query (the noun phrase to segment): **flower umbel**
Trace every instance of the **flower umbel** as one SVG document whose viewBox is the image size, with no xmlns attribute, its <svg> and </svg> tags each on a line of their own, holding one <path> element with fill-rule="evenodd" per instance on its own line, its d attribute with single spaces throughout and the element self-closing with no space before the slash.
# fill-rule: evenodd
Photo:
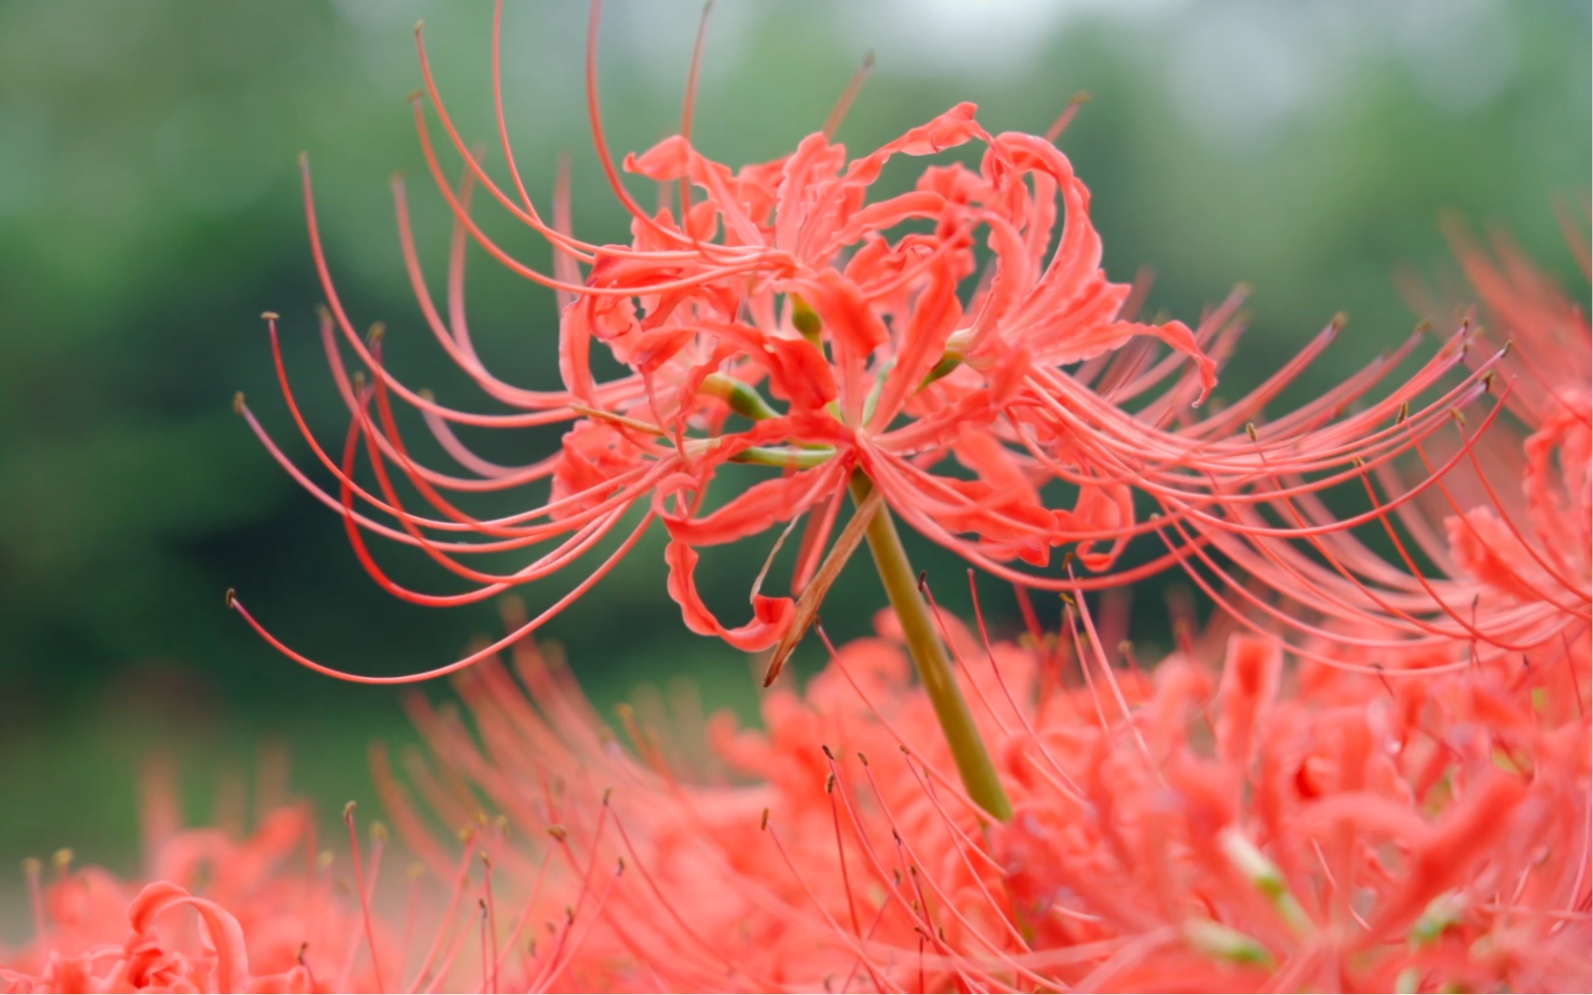
<svg viewBox="0 0 1593 995">
<path fill-rule="evenodd" d="M 894 616 L 881 612 L 878 636 L 841 647 L 802 693 L 781 685 L 764 698 L 760 729 L 719 714 L 700 727 L 658 705 L 620 708 L 617 734 L 600 722 L 557 656 L 517 646 L 512 671 L 493 662 L 456 679 L 469 715 L 414 701 L 431 760 L 409 768 L 425 804 L 416 805 L 382 759 L 378 775 L 396 819 L 445 870 L 449 846 L 423 829 L 428 805 L 447 823 L 469 817 L 472 805 L 505 812 L 519 839 L 551 835 L 550 854 L 515 844 L 493 853 L 499 897 L 546 892 L 555 877 L 603 894 L 602 920 L 586 933 L 574 965 L 624 964 L 639 984 L 671 990 L 986 991 L 1583 990 L 1589 982 L 1589 715 L 1542 703 L 1559 676 L 1489 665 L 1457 671 L 1433 669 L 1394 683 L 1289 658 L 1277 640 L 1249 636 L 1225 620 L 1146 670 L 1113 664 L 1098 634 L 1124 622 L 1070 611 L 1061 634 L 997 644 L 942 616 L 960 681 L 1017 815 L 992 828 L 961 787 L 928 694 L 912 684 L 905 638 Z M 1580 687 L 1589 681 L 1585 652 L 1575 664 Z"/>
<path fill-rule="evenodd" d="M 988 436 L 1036 363 L 1055 367 L 1106 353 L 1137 335 L 1159 336 L 1196 357 L 1202 391 L 1212 384 L 1214 367 L 1183 324 L 1141 325 L 1118 319 L 1131 288 L 1105 280 L 1085 190 L 1060 152 L 1035 136 L 985 134 L 966 103 L 859 160 L 816 133 L 787 158 L 734 171 L 703 159 L 681 135 L 625 162 L 630 170 L 700 198 L 678 221 L 670 208 L 646 213 L 625 191 L 606 156 L 593 90 L 594 133 L 621 200 L 635 215 L 632 246 L 592 246 L 545 224 L 522 188 L 519 201 L 496 185 L 469 152 L 463 193 L 443 188 L 458 220 L 446 322 L 432 302 L 412 246 L 402 185 L 396 187 L 405 249 L 423 312 L 447 354 L 496 399 L 525 412 L 501 417 L 457 412 L 397 381 L 381 362 L 382 345 L 357 336 L 332 287 L 311 209 L 311 236 L 330 301 L 321 332 L 354 419 L 343 461 L 315 450 L 340 483 L 341 498 L 317 492 L 356 524 L 417 547 L 477 586 L 466 594 L 438 597 L 400 589 L 369 559 L 357 531 L 350 536 L 383 586 L 423 604 L 460 604 L 545 576 L 591 548 L 636 508 L 669 530 L 670 589 L 691 628 L 748 650 L 769 648 L 785 633 L 794 615 L 793 599 L 754 594 L 752 621 L 727 627 L 698 598 L 693 577 L 700 548 L 749 538 L 813 512 L 813 526 L 792 586 L 800 591 L 817 570 L 851 475 L 861 470 L 894 508 L 912 508 L 986 556 L 1045 564 L 1054 545 L 1114 535 L 1123 522 L 1123 496 L 1084 491 L 1074 512 L 1050 512 L 1038 500 L 1046 469 Z M 501 383 L 480 366 L 463 322 L 463 264 L 467 235 L 517 272 L 560 291 L 564 306 L 558 353 L 567 390 L 535 393 Z M 451 425 L 513 428 L 573 421 L 559 454 L 534 465 L 504 468 L 475 456 L 453 436 Z M 468 188 L 476 183 L 555 246 L 555 277 L 510 260 L 470 219 Z M 947 152 L 973 141 L 989 146 L 981 173 L 959 165 L 930 168 L 913 193 L 868 203 L 869 190 L 890 158 Z M 409 457 L 390 410 L 394 394 L 418 409 L 469 478 L 430 471 Z M 541 482 L 549 487 L 546 502 L 506 519 L 480 520 L 455 508 L 441 492 L 503 490 Z M 717 471 L 732 461 L 770 466 L 781 472 L 710 512 L 703 507 Z M 488 575 L 463 565 L 457 555 L 522 548 L 556 539 L 557 547 L 511 575 Z M 982 232 L 998 252 L 967 310 L 958 293 L 975 268 L 975 237 Z M 388 484 L 391 465 L 418 488 L 441 519 L 409 513 Z M 594 340 L 632 372 L 599 384 L 590 366 Z M 362 390 L 346 375 L 335 337 L 339 334 L 374 375 Z M 351 479 L 361 444 L 369 451 L 381 493 L 370 493 Z M 938 476 L 925 468 L 952 457 L 973 471 L 974 482 Z M 1060 195 L 1070 219 L 1050 259 Z M 450 136 L 457 137 L 424 61 L 434 104 Z M 917 219 L 933 221 L 935 233 L 888 234 Z M 417 117 L 428 158 L 442 177 L 418 102 Z M 446 533 L 470 533 L 496 541 L 468 544 L 446 541 Z M 396 520 L 397 529 L 365 517 L 358 502 Z"/>
<path fill-rule="evenodd" d="M 1341 523 L 1319 513 L 1318 493 L 1383 472 L 1487 392 L 1491 359 L 1466 372 L 1465 331 L 1408 380 L 1374 398 L 1379 382 L 1417 342 L 1299 408 L 1267 422 L 1261 411 L 1338 333 L 1337 319 L 1294 363 L 1222 411 L 1194 417 L 1240 330 L 1237 293 L 1198 324 L 1137 321 L 1135 288 L 1108 280 L 1085 186 L 1053 142 L 1068 113 L 1049 136 L 988 132 L 966 102 L 860 157 L 832 140 L 832 127 L 805 137 L 787 157 L 734 169 L 704 157 L 689 140 L 700 35 L 680 133 L 622 161 L 625 170 L 658 183 L 660 208 L 647 211 L 627 190 L 604 136 L 596 83 L 599 4 L 592 4 L 586 86 L 594 142 L 607 181 L 632 219 L 630 244 L 596 245 L 571 234 L 566 176 L 545 220 L 526 190 L 513 156 L 498 75 L 501 3 L 493 37 L 495 110 L 510 182 L 497 182 L 457 131 L 419 43 L 430 107 L 465 167 L 458 185 L 447 179 L 421 99 L 413 105 L 423 153 L 455 220 L 445 308 L 433 301 L 412 242 L 404 185 L 394 187 L 404 255 L 424 318 L 447 357 L 510 414 L 468 413 L 403 384 L 384 364 L 385 334 L 361 337 L 336 293 L 320 240 L 307 165 L 303 174 L 311 241 L 327 299 L 320 334 L 351 418 L 341 460 L 322 450 L 297 410 L 278 351 L 284 392 L 298 427 L 337 486 L 332 494 L 291 464 L 240 398 L 238 407 L 276 459 L 346 521 L 357 557 L 383 588 L 420 605 L 465 605 L 564 570 L 614 536 L 623 536 L 597 567 L 520 630 L 451 664 L 403 677 L 366 678 L 325 666 L 283 644 L 230 594 L 227 602 L 285 654 L 323 673 L 375 684 L 437 677 L 484 659 L 537 628 L 602 578 L 656 520 L 667 530 L 668 589 L 690 629 L 750 651 L 775 647 L 769 680 L 811 622 L 829 581 L 879 517 L 894 531 L 895 518 L 995 575 L 1032 587 L 1073 592 L 1118 587 L 1176 564 L 1192 570 L 1223 561 L 1289 591 L 1304 568 L 1275 550 L 1296 542 L 1331 549 L 1337 536 L 1381 512 Z M 560 296 L 559 391 L 533 391 L 498 380 L 479 360 L 464 318 L 464 261 L 470 245 Z M 802 519 L 807 521 L 787 595 L 764 593 L 765 568 L 752 588 L 749 620 L 725 622 L 704 603 L 695 580 L 702 549 L 779 532 L 773 551 Z M 993 814 L 1007 814 L 936 636 L 912 587 L 887 583 L 928 686 L 945 689 L 946 730 Z M 484 458 L 461 441 L 454 427 L 514 429 L 569 423 L 559 453 L 511 467 Z M 471 586 L 455 594 L 426 594 L 395 582 L 367 550 L 365 532 L 417 548 Z M 473 220 L 470 194 L 476 188 L 552 245 L 551 274 L 513 258 Z M 394 398 L 418 410 L 457 470 L 432 469 L 410 453 L 394 412 Z M 488 519 L 464 511 L 452 495 L 543 488 L 527 510 Z M 1127 542 L 1145 534 L 1168 548 L 1148 563 L 1115 568 Z M 532 559 L 510 573 L 477 569 L 467 557 L 525 549 Z M 766 468 L 768 478 L 725 496 L 722 471 L 733 462 Z M 894 162 L 918 169 L 909 192 L 881 195 L 881 175 Z M 879 502 L 837 532 L 847 488 Z M 594 350 L 606 350 L 627 372 L 605 381 L 593 370 Z M 405 507 L 395 480 L 401 477 L 430 507 L 422 513 Z M 1441 466 L 1389 502 L 1398 507 L 1431 485 Z M 881 575 L 914 576 L 899 547 Z M 1136 494 L 1159 508 L 1154 519 L 1137 517 Z M 355 480 L 362 456 L 369 462 L 375 490 Z M 370 372 L 348 375 L 345 348 Z"/>
<path fill-rule="evenodd" d="M 142 812 L 147 857 L 141 880 L 123 880 L 96 866 L 75 867 L 71 851 L 58 851 L 48 872 L 35 860 L 24 864 L 34 911 L 34 938 L 19 949 L 0 951 L 0 989 L 18 992 L 138 991 L 291 992 L 377 990 L 401 983 L 405 957 L 397 931 L 373 922 L 360 897 L 379 872 L 387 831 L 374 825 L 364 873 L 352 882 L 331 853 L 317 848 L 315 821 L 307 805 L 274 800 L 262 791 L 258 826 L 248 835 L 219 825 L 182 828 L 173 768 L 159 761 L 150 765 Z"/>
</svg>

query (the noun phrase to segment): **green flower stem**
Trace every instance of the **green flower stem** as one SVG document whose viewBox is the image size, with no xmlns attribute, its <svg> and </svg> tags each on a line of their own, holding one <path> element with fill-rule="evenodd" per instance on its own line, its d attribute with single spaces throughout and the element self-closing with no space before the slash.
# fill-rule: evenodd
<svg viewBox="0 0 1593 995">
<path fill-rule="evenodd" d="M 974 802 L 1002 822 L 1012 817 L 1012 808 L 953 672 L 946 650 L 917 582 L 888 509 L 881 505 L 867 526 L 866 537 L 879 574 L 905 632 L 909 649 L 955 760 L 965 789 Z M 754 387 L 716 372 L 703 380 L 702 392 L 724 399 L 735 411 L 757 422 L 775 415 L 774 410 Z M 830 446 L 795 448 L 783 447 L 751 447 L 736 454 L 732 460 L 800 469 L 819 465 L 836 455 Z M 793 322 L 815 344 L 822 327 L 815 313 L 799 297 L 794 301 Z M 851 477 L 850 490 L 860 508 L 873 488 L 865 474 L 858 472 Z M 930 375 L 926 383 L 953 370 L 962 356 L 948 354 Z M 876 399 L 878 387 L 869 400 L 869 415 Z"/>
<path fill-rule="evenodd" d="M 902 625 L 921 680 L 931 700 L 966 789 L 972 800 L 999 821 L 1009 821 L 1013 810 L 956 679 L 943 642 L 920 590 L 889 510 L 882 504 L 867 528 L 866 537 L 883 585 Z M 854 501 L 860 505 L 873 488 L 868 478 L 859 471 L 851 479 L 850 488 Z"/>
</svg>

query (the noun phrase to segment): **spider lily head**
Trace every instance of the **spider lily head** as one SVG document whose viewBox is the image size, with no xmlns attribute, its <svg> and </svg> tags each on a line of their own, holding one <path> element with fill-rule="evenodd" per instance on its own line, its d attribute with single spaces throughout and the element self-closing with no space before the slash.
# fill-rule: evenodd
<svg viewBox="0 0 1593 995">
<path fill-rule="evenodd" d="M 508 413 L 471 413 L 403 383 L 383 361 L 392 336 L 361 337 L 337 295 L 321 244 L 307 166 L 303 174 L 312 246 L 327 297 L 320 336 L 351 418 L 340 457 L 316 442 L 282 376 L 288 407 L 333 486 L 292 465 L 245 404 L 238 406 L 274 457 L 344 520 L 357 557 L 383 588 L 420 605 L 471 604 L 608 554 L 522 631 L 444 667 L 396 678 L 363 678 L 322 665 L 282 643 L 230 594 L 227 601 L 277 647 L 307 666 L 351 680 L 415 680 L 451 672 L 506 647 L 592 588 L 658 522 L 668 533 L 669 592 L 690 628 L 751 651 L 791 643 L 861 533 L 838 528 L 848 485 L 863 480 L 885 508 L 921 534 L 999 577 L 1041 589 L 1079 591 L 1119 587 L 1173 566 L 1204 573 L 1219 598 L 1244 575 L 1284 592 L 1324 589 L 1321 612 L 1359 619 L 1378 607 L 1365 582 L 1310 573 L 1317 551 L 1389 509 L 1342 521 L 1324 513 L 1319 494 L 1372 479 L 1449 427 L 1454 413 L 1484 407 L 1493 364 L 1462 331 L 1407 381 L 1382 386 L 1417 340 L 1313 400 L 1268 420 L 1264 411 L 1340 331 L 1337 319 L 1296 359 L 1252 392 L 1213 411 L 1200 408 L 1241 331 L 1239 291 L 1197 323 L 1135 320 L 1142 293 L 1105 275 L 1086 188 L 1054 141 L 1073 109 L 1046 135 L 988 132 L 966 102 L 862 155 L 834 141 L 835 119 L 776 161 L 735 168 L 705 158 L 690 142 L 699 37 L 680 133 L 618 164 L 608 150 L 596 84 L 598 4 L 592 4 L 587 101 L 602 172 L 633 223 L 628 244 L 594 244 L 573 235 L 565 174 L 544 217 L 516 167 L 497 77 L 500 31 L 493 31 L 496 111 L 508 178 L 495 178 L 458 132 L 419 42 L 430 107 L 414 101 L 421 148 L 455 221 L 445 303 L 434 300 L 412 242 L 405 187 L 394 185 L 401 240 L 422 316 L 443 354 Z M 464 314 L 464 260 L 471 246 L 560 297 L 559 390 L 535 391 L 499 380 L 479 359 Z M 801 522 L 806 524 L 787 593 L 766 593 L 760 571 L 746 622 L 723 622 L 697 593 L 701 549 L 772 536 L 770 556 Z M 560 451 L 540 461 L 508 466 L 476 453 L 455 429 L 514 429 L 567 424 Z M 370 534 L 416 548 L 468 586 L 455 594 L 428 594 L 395 581 L 366 547 Z M 475 190 L 551 243 L 551 273 L 519 261 L 484 232 L 471 213 Z M 454 467 L 434 468 L 410 451 L 394 408 L 416 408 Z M 522 511 L 490 518 L 466 510 L 472 493 L 527 493 Z M 918 172 L 908 193 L 879 194 L 881 171 L 895 160 Z M 658 184 L 659 207 L 645 209 L 629 191 L 621 169 Z M 763 467 L 766 479 L 730 490 L 722 471 L 731 463 Z M 1448 467 L 1421 475 L 1387 504 L 1398 506 L 1431 487 Z M 527 557 L 516 570 L 484 569 L 475 557 L 509 551 Z M 1161 553 L 1120 568 L 1125 547 L 1139 536 Z M 593 355 L 606 351 L 625 371 L 607 380 L 596 372 Z M 449 179 L 440 155 L 449 146 L 464 162 L 460 181 Z M 424 509 L 405 502 L 398 484 L 419 493 Z M 345 353 L 368 371 L 349 374 Z"/>
</svg>

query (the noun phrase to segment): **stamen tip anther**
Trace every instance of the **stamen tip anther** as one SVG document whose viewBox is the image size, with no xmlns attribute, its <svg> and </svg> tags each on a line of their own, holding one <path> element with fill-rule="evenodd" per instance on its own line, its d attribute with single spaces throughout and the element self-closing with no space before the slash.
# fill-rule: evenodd
<svg viewBox="0 0 1593 995">
<path fill-rule="evenodd" d="M 236 602 L 236 589 L 230 587 L 225 590 L 224 601 L 225 607 L 230 610 L 235 608 Z"/>
<path fill-rule="evenodd" d="M 345 804 L 342 817 L 345 822 L 351 821 L 356 807 L 356 803 L 353 799 Z"/>
<path fill-rule="evenodd" d="M 266 321 L 273 322 L 280 319 L 280 315 L 276 312 L 267 310 L 261 313 L 261 318 Z"/>
<path fill-rule="evenodd" d="M 232 401 L 232 410 L 234 414 L 242 415 L 245 407 L 245 396 L 243 391 L 235 391 Z"/>
</svg>

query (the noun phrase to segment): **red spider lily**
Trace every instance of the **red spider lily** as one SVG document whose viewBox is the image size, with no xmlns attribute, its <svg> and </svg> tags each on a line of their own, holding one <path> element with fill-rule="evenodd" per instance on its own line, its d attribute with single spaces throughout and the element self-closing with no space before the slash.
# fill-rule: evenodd
<svg viewBox="0 0 1593 995">
<path fill-rule="evenodd" d="M 995 827 L 961 787 L 929 693 L 909 683 L 900 627 L 884 615 L 879 638 L 843 647 L 803 694 L 779 688 L 765 699 L 762 731 L 716 716 L 703 738 L 652 709 L 621 710 L 629 750 L 601 723 L 557 660 L 515 647 L 522 690 L 502 667 L 488 666 L 457 678 L 475 725 L 417 701 L 416 718 L 434 759 L 408 764 L 419 807 L 376 752 L 378 782 L 403 838 L 449 887 L 434 936 L 415 943 L 418 905 L 390 917 L 377 890 L 385 834 L 340 891 L 325 864 L 309 873 L 314 844 L 303 809 L 279 809 L 244 843 L 214 830 L 177 831 L 166 790 L 147 809 L 153 882 L 137 891 L 96 870 L 62 874 L 47 891 L 33 874 L 38 938 L 0 961 L 0 978 L 10 990 L 426 990 L 467 983 L 491 990 L 1063 990 L 1586 990 L 1589 984 L 1593 780 L 1587 628 L 1563 636 L 1561 656 L 1478 654 L 1462 640 L 1425 648 L 1397 683 L 1356 664 L 1364 651 L 1353 643 L 1290 663 L 1280 640 L 1212 629 L 1145 673 L 1127 643 L 1117 645 L 1133 669 L 1113 668 L 1105 651 L 1126 621 L 1095 622 L 1081 602 L 1065 616 L 1063 638 L 991 645 L 941 616 L 938 622 L 1016 818 Z M 464 853 L 429 830 L 427 810 L 464 832 Z M 188 906 L 199 914 L 200 930 L 173 914 Z"/>
<path fill-rule="evenodd" d="M 1424 673 L 1396 684 L 1304 661 L 1291 668 L 1278 642 L 1212 628 L 1145 672 L 1126 643 L 1127 671 L 1110 664 L 1102 641 L 1126 622 L 1069 610 L 1061 636 L 992 643 L 942 615 L 941 626 L 1019 816 L 995 828 L 961 791 L 928 694 L 913 684 L 899 626 L 882 613 L 879 636 L 842 647 L 803 693 L 779 687 L 764 698 L 762 729 L 645 704 L 620 710 L 621 735 L 605 727 L 558 658 L 518 643 L 512 672 L 494 662 L 455 679 L 470 715 L 412 700 L 430 758 L 406 757 L 406 788 L 377 749 L 376 778 L 400 837 L 420 860 L 406 894 L 377 886 L 390 844 L 378 829 L 363 857 L 347 810 L 354 861 L 320 856 L 305 808 L 276 806 L 249 838 L 214 829 L 177 830 L 168 789 L 149 795 L 150 884 L 128 884 L 62 856 L 47 888 L 30 868 L 37 932 L 28 946 L 0 954 L 0 986 L 9 991 L 263 991 L 602 990 L 606 991 L 1257 990 L 1586 990 L 1589 981 L 1593 793 L 1589 715 L 1565 706 L 1551 673 L 1496 664 Z M 1585 651 L 1576 675 L 1584 694 L 1590 677 Z M 429 900 L 426 869 L 445 889 Z M 465 830 L 439 837 L 437 822 Z"/>
<path fill-rule="evenodd" d="M 283 645 L 229 594 L 228 602 L 282 652 L 325 674 L 374 683 L 436 677 L 490 656 L 543 623 L 604 576 L 656 519 L 668 530 L 669 591 L 691 629 L 753 651 L 799 638 L 823 592 L 821 560 L 844 561 L 863 534 L 852 529 L 830 546 L 848 485 L 867 492 L 925 536 L 999 576 L 1039 588 L 1076 591 L 1117 587 L 1171 566 L 1241 570 L 1286 590 L 1308 590 L 1337 619 L 1365 614 L 1366 582 L 1327 575 L 1276 548 L 1292 543 L 1333 551 L 1345 532 L 1405 506 L 1474 448 L 1475 437 L 1375 511 L 1343 521 L 1324 514 L 1320 493 L 1384 474 L 1488 390 L 1492 358 L 1465 373 L 1477 351 L 1464 331 L 1409 380 L 1379 394 L 1379 384 L 1416 341 L 1302 407 L 1266 422 L 1261 411 L 1337 334 L 1337 320 L 1275 377 L 1222 411 L 1192 417 L 1239 332 L 1237 294 L 1198 324 L 1136 322 L 1133 288 L 1106 279 L 1086 189 L 1053 141 L 1072 108 L 1047 137 L 986 131 L 965 103 L 859 158 L 831 140 L 833 125 L 802 140 L 790 156 L 736 170 L 705 158 L 689 142 L 700 35 L 680 134 L 623 161 L 624 168 L 660 184 L 661 208 L 647 211 L 627 192 L 602 130 L 596 81 L 596 2 L 586 59 L 588 100 L 595 145 L 608 181 L 633 220 L 630 245 L 595 245 L 571 235 L 564 189 L 549 221 L 536 209 L 513 162 L 498 73 L 500 31 L 494 26 L 496 120 L 511 182 L 496 182 L 457 132 L 419 45 L 432 110 L 466 166 L 458 189 L 447 180 L 420 100 L 414 106 L 423 152 L 456 220 L 445 309 L 432 299 L 413 248 L 403 185 L 394 187 L 405 257 L 425 319 L 448 358 L 512 414 L 470 414 L 406 386 L 385 367 L 381 337 L 363 340 L 334 292 L 304 172 L 312 246 L 328 299 L 321 336 L 352 420 L 340 460 L 315 442 L 282 378 L 291 413 L 338 488 L 327 492 L 291 464 L 240 400 L 239 408 L 275 457 L 321 500 L 344 516 L 357 556 L 385 589 L 421 605 L 463 605 L 563 570 L 617 533 L 626 537 L 590 575 L 521 630 L 448 666 L 397 678 L 365 678 L 328 668 Z M 464 318 L 464 259 L 472 242 L 511 270 L 560 294 L 559 391 L 532 391 L 497 380 L 478 359 Z M 788 597 L 752 590 L 752 619 L 728 625 L 706 608 L 694 583 L 700 550 L 794 527 L 808 519 Z M 474 453 L 453 426 L 509 429 L 572 422 L 559 453 L 533 464 L 506 467 Z M 399 585 L 368 553 L 363 531 L 415 547 L 473 586 L 458 594 L 430 595 Z M 553 246 L 551 275 L 518 261 L 482 231 L 470 213 L 474 185 Z M 393 397 L 418 410 L 458 470 L 433 470 L 410 453 L 393 412 Z M 921 159 L 982 146 L 977 167 L 954 161 L 926 166 L 909 192 L 883 197 L 874 189 L 888 161 Z M 465 512 L 449 496 L 547 486 L 525 511 L 489 520 Z M 728 462 L 769 466 L 771 477 L 723 500 L 709 492 Z M 538 548 L 527 565 L 508 573 L 475 569 L 466 556 Z M 1147 564 L 1114 569 L 1126 543 L 1154 534 L 1169 548 Z M 1036 573 L 1060 546 L 1072 551 L 1088 575 Z M 601 382 L 592 367 L 594 342 L 629 371 Z M 404 506 L 393 479 L 402 476 L 431 508 L 422 514 Z M 369 385 L 344 369 L 345 347 L 371 372 Z M 354 479 L 363 451 L 378 484 L 372 491 Z M 1137 517 L 1136 494 L 1159 506 L 1156 518 Z"/>
<path fill-rule="evenodd" d="M 1464 271 L 1484 305 L 1483 325 L 1470 329 L 1466 361 L 1495 381 L 1501 403 L 1475 424 L 1454 410 L 1452 436 L 1415 439 L 1405 464 L 1385 462 L 1362 476 L 1371 511 L 1345 520 L 1312 498 L 1282 503 L 1300 529 L 1296 537 L 1277 530 L 1255 532 L 1242 544 L 1212 533 L 1211 549 L 1229 557 L 1228 564 L 1192 546 L 1191 574 L 1210 594 L 1258 631 L 1294 630 L 1296 652 L 1343 669 L 1396 674 L 1436 667 L 1456 669 L 1501 661 L 1574 673 L 1573 659 L 1586 659 L 1593 609 L 1593 565 L 1589 553 L 1593 500 L 1589 469 L 1593 435 L 1587 371 L 1593 367 L 1593 331 L 1581 306 L 1574 304 L 1501 235 L 1494 239 L 1497 264 L 1457 225 L 1451 235 Z M 1305 610 L 1267 599 L 1233 581 L 1237 574 L 1286 595 Z M 1346 526 L 1358 525 L 1367 538 L 1393 550 L 1392 562 Z M 1572 235 L 1572 243 L 1587 274 L 1586 234 Z M 1430 314 L 1442 312 L 1419 287 L 1414 294 Z M 1413 487 L 1406 478 L 1411 470 L 1432 483 Z"/>
<path fill-rule="evenodd" d="M 1052 745 L 1045 760 L 1082 784 L 1082 797 L 1044 791 L 996 833 L 994 847 L 1020 915 L 1027 914 L 1041 946 L 1118 941 L 1110 955 L 1066 977 L 1084 988 L 1115 990 L 1442 990 L 1463 986 L 1578 991 L 1590 982 L 1589 934 L 1589 725 L 1587 715 L 1541 705 L 1552 679 L 1533 688 L 1503 668 L 1436 673 L 1393 685 L 1306 661 L 1292 682 L 1277 641 L 1234 635 L 1218 680 L 1195 659 L 1176 655 L 1160 664 L 1137 704 L 1075 756 Z M 1337 690 L 1325 695 L 1312 675 L 1326 668 Z M 1576 681 L 1587 681 L 1585 658 Z"/>
<path fill-rule="evenodd" d="M 36 935 L 20 949 L 0 949 L 0 992 L 370 992 L 610 990 L 645 988 L 630 965 L 575 956 L 602 915 L 604 888 L 586 889 L 582 875 L 547 873 L 547 888 L 532 888 L 531 901 L 514 921 L 498 920 L 492 860 L 504 847 L 503 823 L 470 817 L 431 883 L 422 864 L 412 864 L 401 890 L 380 880 L 389 839 L 382 823 L 371 824 L 369 845 L 360 845 L 352 802 L 345 810 L 352 861 L 318 849 L 316 821 L 307 805 L 274 802 L 262 793 L 260 825 L 247 836 L 223 826 L 180 828 L 170 769 L 160 766 L 147 785 L 143 808 L 147 856 L 142 880 L 122 880 L 100 867 L 73 868 L 70 851 L 58 852 L 49 882 L 37 860 L 25 863 Z"/>
<path fill-rule="evenodd" d="M 262 793 L 260 825 L 246 838 L 221 827 L 181 828 L 171 769 L 162 764 L 151 767 L 142 813 L 146 831 L 146 864 L 144 881 L 123 881 L 100 867 L 74 868 L 69 850 L 55 855 L 53 881 L 44 882 L 38 861 L 25 864 L 34 913 L 35 936 L 25 947 L 0 953 L 0 989 L 15 992 L 166 991 L 290 992 L 380 990 L 396 965 L 372 960 L 369 952 L 379 929 L 334 871 L 330 853 L 318 854 L 314 820 L 307 806 L 274 802 Z M 385 831 L 377 831 L 366 869 L 374 882 L 385 845 Z M 362 873 L 355 893 L 369 900 Z M 388 937 L 387 954 L 397 954 L 396 936 Z"/>
<path fill-rule="evenodd" d="M 1214 628 L 1146 672 L 1111 666 L 1091 615 L 1069 611 L 1062 637 L 992 645 L 942 616 L 941 624 L 1017 817 L 993 828 L 961 789 L 928 694 L 913 684 L 900 628 L 882 613 L 879 637 L 842 647 L 803 693 L 777 688 L 763 700 L 763 729 L 740 729 L 731 716 L 714 716 L 703 729 L 657 705 L 620 710 L 621 736 L 606 729 L 559 660 L 517 645 L 513 672 L 494 663 L 456 679 L 473 720 L 414 701 L 432 763 L 409 765 L 418 805 L 378 752 L 378 778 L 402 834 L 442 874 L 453 864 L 452 847 L 428 830 L 427 808 L 449 825 L 500 810 L 514 830 L 490 851 L 499 905 L 548 890 L 550 860 L 604 904 L 574 963 L 626 965 L 626 977 L 647 990 L 877 991 L 1190 990 L 1584 990 L 1590 979 L 1590 721 L 1549 699 L 1555 677 L 1497 665 L 1425 673 L 1396 684 L 1306 661 L 1289 668 L 1280 642 Z M 1590 680 L 1585 653 L 1576 680 Z"/>
</svg>

